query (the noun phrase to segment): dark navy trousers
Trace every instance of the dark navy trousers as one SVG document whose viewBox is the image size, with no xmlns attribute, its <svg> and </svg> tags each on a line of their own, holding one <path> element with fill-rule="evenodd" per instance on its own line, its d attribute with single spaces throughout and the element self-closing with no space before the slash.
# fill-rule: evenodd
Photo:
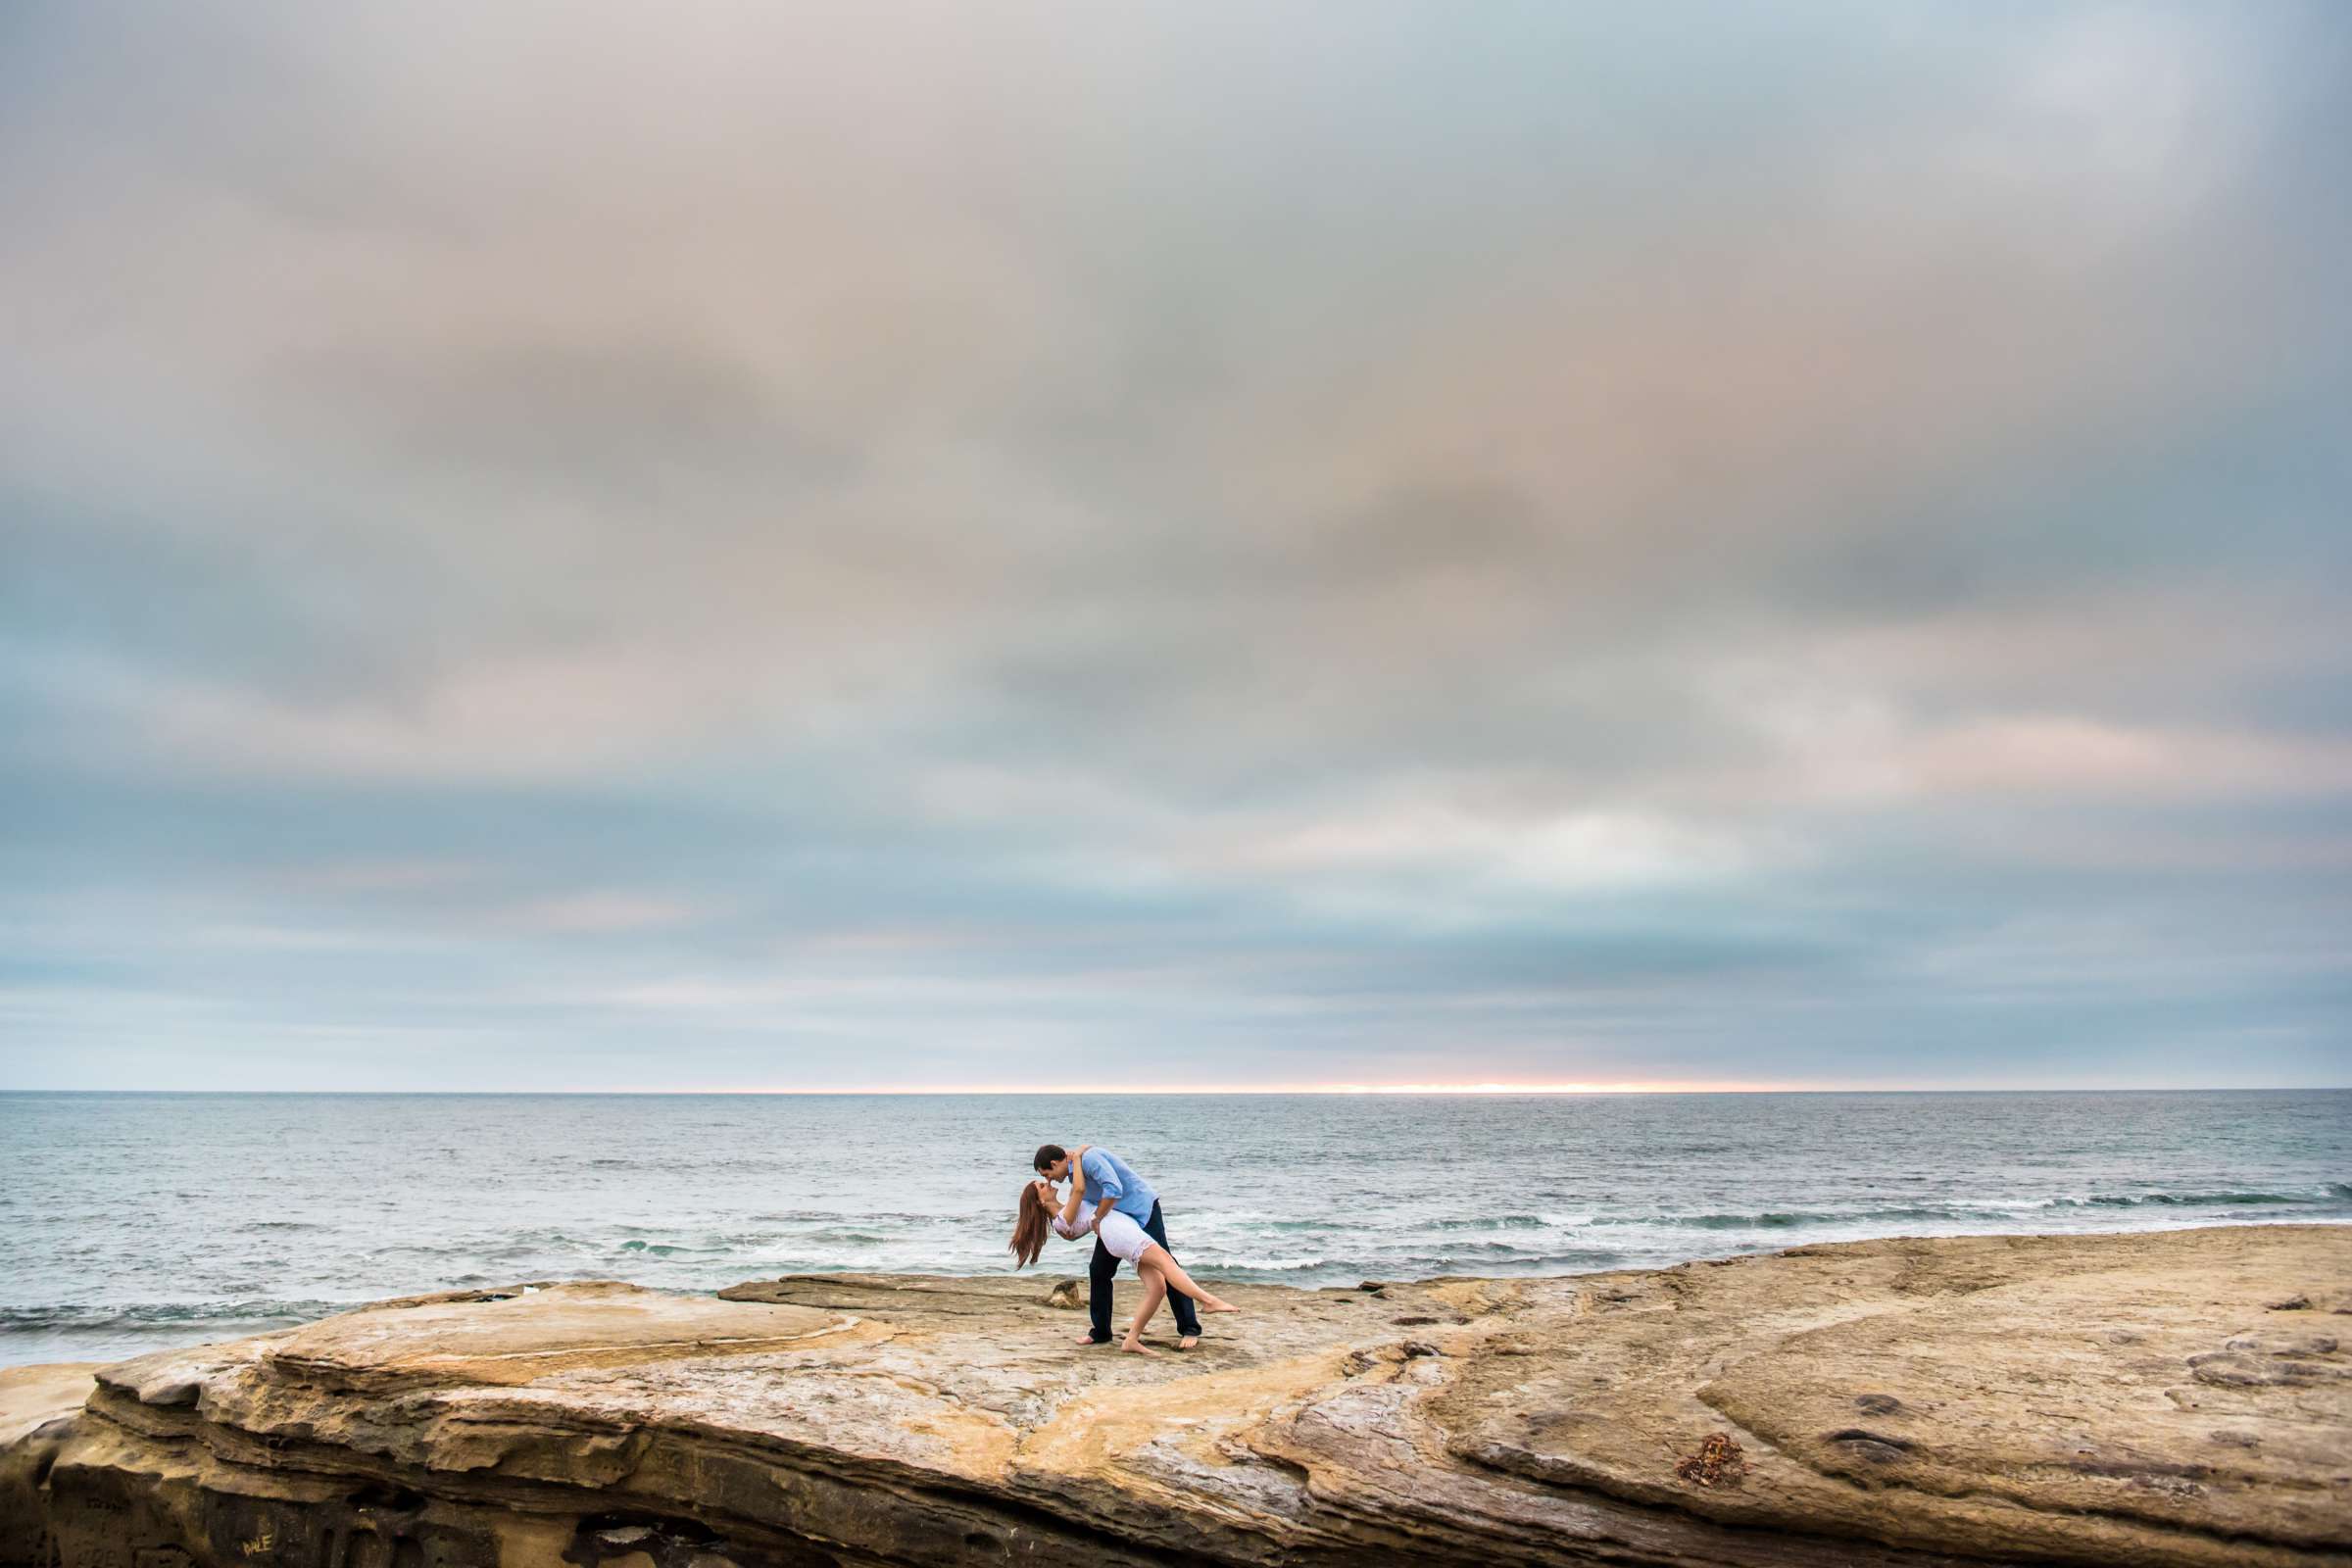
<svg viewBox="0 0 2352 1568">
<path fill-rule="evenodd" d="M 1093 1341 L 1101 1344 L 1111 1339 L 1112 1300 L 1114 1277 L 1121 1260 L 1098 1241 L 1091 1259 L 1089 1302 Z M 1180 1336 L 1198 1336 L 1201 1332 L 1194 1299 L 1172 1287 L 1168 1293 L 1168 1304 L 1172 1307 Z M 1160 1204 L 1156 1200 L 1143 1228 L 1154 1243 L 1175 1255 L 1167 1241 Z"/>
</svg>

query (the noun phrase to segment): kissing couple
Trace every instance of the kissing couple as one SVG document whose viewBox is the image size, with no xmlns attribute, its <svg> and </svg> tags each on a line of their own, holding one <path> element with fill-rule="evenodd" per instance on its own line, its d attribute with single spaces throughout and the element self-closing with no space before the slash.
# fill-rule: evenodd
<svg viewBox="0 0 2352 1568">
<path fill-rule="evenodd" d="M 1050 1233 L 1075 1242 L 1092 1234 L 1096 1244 L 1090 1265 L 1090 1330 L 1082 1346 L 1109 1342 L 1114 1276 L 1121 1260 L 1135 1264 L 1146 1293 L 1122 1343 L 1122 1350 L 1147 1355 L 1159 1353 L 1142 1344 L 1141 1335 L 1164 1299 L 1172 1296 L 1181 1350 L 1193 1348 L 1201 1338 L 1198 1312 L 1233 1312 L 1241 1309 L 1204 1290 L 1180 1266 L 1169 1250 L 1156 1192 L 1115 1155 L 1084 1144 L 1072 1154 L 1058 1144 L 1046 1144 L 1033 1156 L 1037 1179 L 1022 1187 L 1011 1248 L 1021 1268 L 1036 1260 Z M 1070 1186 L 1065 1200 L 1057 1189 L 1065 1179 Z"/>
</svg>

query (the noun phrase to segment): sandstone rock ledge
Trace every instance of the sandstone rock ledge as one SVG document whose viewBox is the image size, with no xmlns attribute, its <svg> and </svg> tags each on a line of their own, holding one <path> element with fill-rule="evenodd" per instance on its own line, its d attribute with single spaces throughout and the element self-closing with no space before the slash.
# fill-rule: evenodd
<svg viewBox="0 0 2352 1568">
<path fill-rule="evenodd" d="M 792 1277 L 696 1298 L 595 1283 L 389 1300 L 299 1329 L 111 1365 L 0 1372 L 0 1563 L 57 1568 L 719 1568 L 723 1565 L 1544 1563 L 1917 1565 L 1934 1563 L 2352 1564 L 2352 1228 L 2238 1227 L 2130 1236 L 1899 1240 L 1813 1248 L 1668 1270 L 1537 1281 L 1456 1280 L 1340 1291 L 1237 1290 L 1249 1309 L 1195 1353 L 1147 1359 L 1071 1347 L 1081 1318 L 1048 1303 L 1050 1278 Z M 1746 1467 L 1705 1487 L 1676 1471 L 1714 1433 L 1738 1443 Z"/>
</svg>

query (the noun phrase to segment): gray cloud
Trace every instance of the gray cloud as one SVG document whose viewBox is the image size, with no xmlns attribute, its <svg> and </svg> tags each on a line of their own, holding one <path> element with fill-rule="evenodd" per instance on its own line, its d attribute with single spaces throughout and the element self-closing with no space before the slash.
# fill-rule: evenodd
<svg viewBox="0 0 2352 1568">
<path fill-rule="evenodd" d="M 1709 18 L 1406 6 L 1085 16 L 1051 8 L 718 8 L 656 20 L 622 8 L 515 6 L 330 16 L 306 7 L 19 8 L 0 61 L 0 711 L 10 737 L 0 776 L 0 1079 L 11 1083 L 625 1086 L 1043 1083 L 1079 1048 L 1110 1082 L 2342 1082 L 2345 1051 L 2346 541 L 2346 27 L 2330 9 L 1840 7 Z"/>
</svg>

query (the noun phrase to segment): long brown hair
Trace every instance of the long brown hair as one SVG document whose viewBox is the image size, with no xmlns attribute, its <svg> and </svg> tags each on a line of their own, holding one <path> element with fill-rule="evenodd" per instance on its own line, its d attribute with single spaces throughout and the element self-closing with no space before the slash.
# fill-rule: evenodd
<svg viewBox="0 0 2352 1568">
<path fill-rule="evenodd" d="M 1021 1188 L 1015 1228 L 1009 1249 L 1017 1257 L 1016 1267 L 1026 1267 L 1042 1252 L 1050 1233 L 1052 1216 L 1049 1206 L 1040 1195 L 1037 1183 L 1032 1181 Z"/>
</svg>

